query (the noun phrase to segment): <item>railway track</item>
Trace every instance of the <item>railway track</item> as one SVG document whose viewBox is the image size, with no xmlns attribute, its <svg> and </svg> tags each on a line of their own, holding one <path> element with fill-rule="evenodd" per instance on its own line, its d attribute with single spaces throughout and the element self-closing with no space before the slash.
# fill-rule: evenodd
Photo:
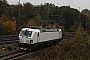
<svg viewBox="0 0 90 60">
<path fill-rule="evenodd" d="M 16 44 L 20 41 L 19 40 L 17 36 L 11 36 L 13 35 L 10 36 L 6 35 L 4 36 L 0 36 L 0 48 L 3 47 L 7 45 L 18 45 Z"/>
<path fill-rule="evenodd" d="M 15 40 L 18 39 L 18 36 L 14 35 L 16 36 L 10 35 L 2 35 L 4 36 L 0 36 L 0 40 L 13 40 L 11 39 Z"/>
<path fill-rule="evenodd" d="M 0 60 L 6 60 L 15 59 L 17 57 L 27 54 L 27 52 L 24 52 L 19 50 L 17 51 L 12 51 L 6 54 L 0 55 Z"/>
<path fill-rule="evenodd" d="M 1 45 L 9 44 L 18 43 L 18 40 L 15 40 L 11 41 L 6 41 L 0 42 L 0 46 Z"/>
<path fill-rule="evenodd" d="M 0 60 L 21 60 L 22 58 L 22 60 L 26 59 L 27 56 L 29 59 L 30 56 L 33 57 L 31 56 L 37 54 L 35 53 L 39 54 L 36 52 L 40 51 L 39 52 L 43 49 L 41 48 L 42 49 L 38 48 L 40 49 L 35 49 L 35 51 L 32 51 L 28 52 L 19 50 L 17 51 L 12 51 L 8 53 L 1 55 L 0 56 Z M 72 33 L 64 33 L 63 37 L 62 42 L 63 40 L 69 38 L 67 39 L 72 39 L 73 38 L 75 33 L 70 34 Z M 3 42 L 8 41 L 9 40 L 6 40 Z M 48 45 L 47 46 L 45 49 L 47 49 Z M 10 40 L 10 42 L 11 41 L 13 40 Z M 11 42 L 11 43 L 12 43 L 13 42 Z M 7 43 L 5 43 L 5 44 L 6 44 Z M 44 48 L 44 47 L 43 46 L 43 48 Z M 4 44 L 4 43 L 3 43 L 3 44 Z"/>
<path fill-rule="evenodd" d="M 29 57 L 33 58 L 31 57 L 35 58 L 32 56 L 35 56 L 39 54 L 42 50 L 50 48 L 50 45 L 46 45 L 48 46 L 41 47 L 40 46 L 38 50 L 38 48 L 34 48 L 33 50 L 25 51 L 20 50 L 14 51 L 16 50 L 3 54 L 4 55 L 0 55 L 0 60 L 25 60 L 27 58 L 31 58 Z"/>
</svg>

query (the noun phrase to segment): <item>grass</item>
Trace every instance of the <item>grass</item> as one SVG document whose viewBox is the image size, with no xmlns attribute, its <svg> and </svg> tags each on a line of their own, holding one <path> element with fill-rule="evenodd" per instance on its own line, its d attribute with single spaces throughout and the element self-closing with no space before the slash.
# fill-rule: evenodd
<svg viewBox="0 0 90 60">
<path fill-rule="evenodd" d="M 18 50 L 20 48 L 17 46 L 8 45 L 0 49 L 0 54 L 8 53 L 9 52 L 13 50 Z"/>
</svg>

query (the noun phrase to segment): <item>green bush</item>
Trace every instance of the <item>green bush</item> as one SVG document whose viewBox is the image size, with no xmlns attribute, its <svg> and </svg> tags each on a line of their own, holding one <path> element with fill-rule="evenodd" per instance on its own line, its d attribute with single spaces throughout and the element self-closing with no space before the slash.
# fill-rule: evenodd
<svg viewBox="0 0 90 60">
<path fill-rule="evenodd" d="M 6 45 L 6 50 L 12 50 L 19 49 L 17 46 L 13 46 L 9 45 L 7 47 Z"/>
<path fill-rule="evenodd" d="M 80 23 L 78 28 L 74 37 L 74 41 L 78 43 L 83 39 L 83 35 L 84 29 L 81 23 Z"/>
<path fill-rule="evenodd" d="M 88 30 L 88 34 L 90 35 L 90 30 Z"/>
<path fill-rule="evenodd" d="M 89 46 L 90 46 L 90 37 L 86 38 L 89 40 L 87 42 Z"/>
<path fill-rule="evenodd" d="M 8 46 L 7 45 L 6 50 L 12 50 L 13 49 L 12 46 Z"/>
<path fill-rule="evenodd" d="M 76 32 L 76 30 L 74 29 L 69 29 L 68 32 Z"/>
</svg>

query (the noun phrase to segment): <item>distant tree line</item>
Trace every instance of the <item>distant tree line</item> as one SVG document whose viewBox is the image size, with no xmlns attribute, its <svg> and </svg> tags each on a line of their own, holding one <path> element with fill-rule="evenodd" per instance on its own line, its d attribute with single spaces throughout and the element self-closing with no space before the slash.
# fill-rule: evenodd
<svg viewBox="0 0 90 60">
<path fill-rule="evenodd" d="M 0 0 L 0 35 L 7 34 L 14 34 L 20 31 L 20 29 L 24 27 L 35 26 L 42 26 L 44 27 L 49 25 L 52 26 L 54 25 L 55 26 L 58 28 L 62 27 L 63 28 L 67 31 L 75 31 L 77 28 L 79 24 L 80 23 L 81 23 L 85 30 L 90 30 L 90 10 L 86 9 L 83 9 L 80 13 L 80 11 L 74 8 L 72 8 L 69 6 L 55 6 L 55 5 L 51 3 L 47 3 L 39 5 L 34 5 L 29 2 L 21 4 L 12 5 L 8 4 L 6 0 Z"/>
</svg>

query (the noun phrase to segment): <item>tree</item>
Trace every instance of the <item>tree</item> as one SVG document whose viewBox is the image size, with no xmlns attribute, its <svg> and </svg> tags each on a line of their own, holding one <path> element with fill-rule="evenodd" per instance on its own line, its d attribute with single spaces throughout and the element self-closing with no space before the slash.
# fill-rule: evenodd
<svg viewBox="0 0 90 60">
<path fill-rule="evenodd" d="M 55 23 L 58 23 L 58 25 L 61 25 L 61 23 L 66 30 L 70 29 L 71 27 L 76 29 L 76 26 L 74 24 L 76 21 L 78 25 L 79 23 L 79 13 L 80 15 L 80 21 L 85 29 L 86 27 L 86 15 L 84 14 L 88 14 L 88 26 L 89 28 L 90 18 L 90 11 L 87 9 L 82 10 L 81 13 L 76 9 L 74 8 L 69 7 L 71 6 L 62 6 L 58 7 L 60 6 L 55 6 L 55 5 L 51 3 L 47 3 L 39 5 L 34 5 L 28 2 L 27 3 L 23 3 L 23 6 L 22 4 L 18 5 L 11 5 L 7 4 L 7 1 L 5 0 L 0 0 L 0 16 L 3 21 L 3 22 L 7 22 L 9 20 L 13 17 L 15 17 L 17 24 L 19 28 L 22 27 L 26 27 L 27 24 L 27 26 L 32 25 L 36 25 L 40 26 L 38 25 L 43 25 L 43 26 Z M 48 23 L 45 23 L 47 19 Z M 34 22 L 32 23 L 27 23 L 29 22 Z M 20 10 L 20 15 L 19 13 Z M 32 19 L 34 20 L 29 20 Z"/>
<path fill-rule="evenodd" d="M 3 35 L 5 32 L 5 27 L 4 22 L 8 21 L 9 17 L 8 16 L 4 14 L 4 16 L 3 14 L 0 18 L 0 35 Z"/>
<path fill-rule="evenodd" d="M 12 19 L 7 21 L 3 24 L 5 24 L 5 34 L 15 34 L 16 32 L 16 21 L 14 17 Z"/>
<path fill-rule="evenodd" d="M 26 25 L 26 27 L 35 26 L 35 21 L 32 19 L 30 19 Z"/>
<path fill-rule="evenodd" d="M 35 18 L 35 25 L 38 26 L 42 26 L 43 22 L 42 23 L 42 19 L 39 13 L 38 13 L 36 17 Z"/>
<path fill-rule="evenodd" d="M 0 16 L 6 13 L 6 10 L 9 5 L 6 0 L 0 0 Z"/>
<path fill-rule="evenodd" d="M 69 32 L 76 32 L 76 31 L 78 27 L 78 23 L 76 21 L 73 26 L 69 29 Z"/>
<path fill-rule="evenodd" d="M 17 29 L 16 19 L 13 17 L 11 20 L 12 30 L 12 34 L 16 34 L 16 27 Z"/>
<path fill-rule="evenodd" d="M 80 12 L 85 15 L 86 19 L 85 20 L 85 25 L 84 25 L 86 28 L 86 30 L 89 29 L 90 23 L 89 25 L 90 21 L 90 10 L 86 9 L 84 9 Z"/>
<path fill-rule="evenodd" d="M 90 15 L 90 11 L 88 9 L 84 9 L 80 12 L 86 15 Z"/>
<path fill-rule="evenodd" d="M 6 32 L 4 32 L 4 27 L 5 27 L 3 22 L 1 20 L 0 23 L 0 35 L 2 35 Z"/>
<path fill-rule="evenodd" d="M 75 42 L 79 43 L 83 38 L 83 35 L 84 29 L 81 23 L 80 23 L 78 28 L 74 37 Z"/>
<path fill-rule="evenodd" d="M 33 18 L 34 10 L 34 5 L 28 2 L 26 3 L 24 3 L 22 9 L 23 7 L 23 12 L 22 10 L 23 14 L 23 15 L 26 19 L 27 20 Z"/>
<path fill-rule="evenodd" d="M 1 21 L 5 22 L 9 20 L 10 18 L 5 14 L 1 16 L 0 19 Z"/>
</svg>

